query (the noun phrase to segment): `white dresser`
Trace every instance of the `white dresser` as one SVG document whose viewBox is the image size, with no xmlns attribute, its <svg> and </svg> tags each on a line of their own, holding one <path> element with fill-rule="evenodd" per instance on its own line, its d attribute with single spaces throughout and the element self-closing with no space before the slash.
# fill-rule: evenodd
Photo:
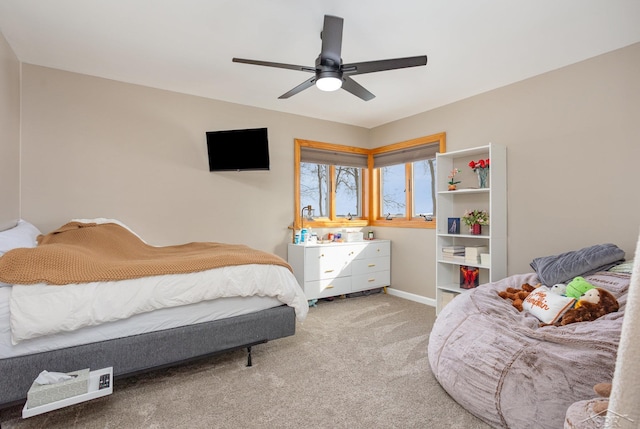
<svg viewBox="0 0 640 429">
<path fill-rule="evenodd" d="M 288 244 L 288 262 L 292 267 L 296 278 L 303 289 L 308 300 L 330 297 L 382 287 L 390 286 L 390 240 L 376 240 L 369 241 L 321 244 L 311 245 Z"/>
</svg>

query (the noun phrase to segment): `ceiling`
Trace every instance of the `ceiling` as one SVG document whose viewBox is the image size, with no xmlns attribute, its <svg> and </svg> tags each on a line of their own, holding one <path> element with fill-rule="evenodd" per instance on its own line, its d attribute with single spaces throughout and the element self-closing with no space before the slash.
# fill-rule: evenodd
<svg viewBox="0 0 640 429">
<path fill-rule="evenodd" d="M 640 41 L 640 0 L 355 0 L 0 0 L 0 30 L 21 62 L 70 71 L 246 105 L 371 128 L 553 70 Z M 321 49 L 320 35 L 324 13 L 344 17 L 342 56 L 345 63 L 422 55 L 428 55 L 428 66 L 354 76 L 355 80 L 377 96 L 368 103 L 344 91 L 324 92 L 312 87 L 284 101 L 277 98 L 311 76 L 307 73 L 231 62 L 236 57 L 312 66 Z"/>
</svg>

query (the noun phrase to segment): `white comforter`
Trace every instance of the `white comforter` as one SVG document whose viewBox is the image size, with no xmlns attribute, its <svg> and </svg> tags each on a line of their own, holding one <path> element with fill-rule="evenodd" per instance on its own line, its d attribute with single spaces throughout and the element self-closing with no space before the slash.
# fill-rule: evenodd
<svg viewBox="0 0 640 429">
<path fill-rule="evenodd" d="M 32 285 L 14 285 L 10 301 L 10 320 L 13 344 L 29 339 L 61 332 L 67 332 L 90 326 L 123 319 L 139 314 L 163 308 L 185 305 L 218 298 L 229 297 L 265 296 L 273 297 L 295 309 L 297 320 L 303 322 L 308 312 L 307 299 L 292 273 L 286 267 L 267 265 L 244 265 L 240 266 L 220 268 L 188 274 L 157 276 L 123 281 L 101 282 L 56 286 L 42 284 Z"/>
</svg>

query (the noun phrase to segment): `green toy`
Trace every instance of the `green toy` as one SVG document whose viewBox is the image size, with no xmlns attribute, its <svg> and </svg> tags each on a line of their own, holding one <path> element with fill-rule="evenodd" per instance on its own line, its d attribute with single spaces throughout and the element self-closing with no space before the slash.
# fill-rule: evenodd
<svg viewBox="0 0 640 429">
<path fill-rule="evenodd" d="M 591 289 L 596 288 L 582 277 L 576 277 L 566 285 L 566 290 L 565 294 L 567 297 L 571 297 L 579 300 L 581 296 Z"/>
</svg>

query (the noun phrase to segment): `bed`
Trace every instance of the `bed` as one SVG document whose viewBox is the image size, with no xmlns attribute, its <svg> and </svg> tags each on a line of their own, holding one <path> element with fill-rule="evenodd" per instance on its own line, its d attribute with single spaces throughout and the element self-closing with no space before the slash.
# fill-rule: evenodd
<svg viewBox="0 0 640 429">
<path fill-rule="evenodd" d="M 56 270 L 43 276 L 53 280 L 21 283 L 14 281 L 27 275 L 7 265 L 25 265 L 14 255 L 36 253 L 25 249 L 45 248 L 35 244 L 41 231 L 22 219 L 14 228 L 0 232 L 0 375 L 0 408 L 23 402 L 34 379 L 43 370 L 66 372 L 84 368 L 97 369 L 112 366 L 115 378 L 177 364 L 216 353 L 246 347 L 251 365 L 251 346 L 295 334 L 296 321 L 303 321 L 308 311 L 307 300 L 285 261 L 259 251 L 257 261 L 204 265 L 197 259 L 197 269 L 184 267 L 183 271 L 141 276 L 137 270 L 128 279 L 110 278 L 60 285 Z M 75 228 L 95 228 L 110 238 L 122 233 L 135 243 L 139 241 L 152 248 L 122 223 L 112 219 L 77 219 L 48 234 L 63 234 L 70 223 Z M 219 251 L 226 255 L 235 252 L 253 254 L 243 246 Z M 193 265 L 194 258 L 190 254 L 186 265 Z M 124 271 L 132 271 L 128 265 Z"/>
<path fill-rule="evenodd" d="M 510 287 L 519 288 L 526 283 L 533 285 L 540 283 L 541 272 L 514 275 L 496 282 L 485 284 L 455 298 L 439 314 L 430 336 L 428 347 L 428 358 L 435 377 L 452 398 L 469 411 L 493 427 L 506 428 L 562 428 L 567 410 L 574 402 L 594 398 L 593 386 L 598 383 L 612 381 L 630 279 L 630 269 L 615 269 L 621 265 L 608 264 L 599 271 L 592 266 L 579 268 L 588 282 L 611 292 L 619 302 L 621 309 L 592 321 L 559 326 L 541 326 L 541 321 L 527 311 L 518 311 L 509 301 L 498 296 L 498 292 Z"/>
</svg>

